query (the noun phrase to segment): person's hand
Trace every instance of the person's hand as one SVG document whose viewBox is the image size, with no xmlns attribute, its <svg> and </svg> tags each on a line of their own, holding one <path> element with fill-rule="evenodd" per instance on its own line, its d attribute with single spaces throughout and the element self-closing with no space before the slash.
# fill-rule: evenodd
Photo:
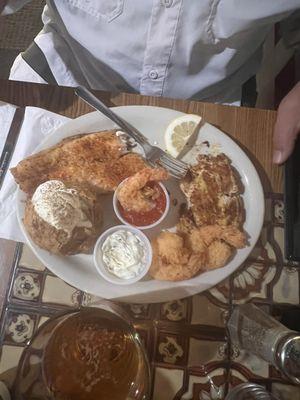
<svg viewBox="0 0 300 400">
<path fill-rule="evenodd" d="M 295 142 L 300 131 L 300 81 L 284 98 L 279 105 L 276 123 L 274 128 L 273 147 L 273 162 L 276 164 L 282 164 L 289 157 L 293 150 Z"/>
</svg>

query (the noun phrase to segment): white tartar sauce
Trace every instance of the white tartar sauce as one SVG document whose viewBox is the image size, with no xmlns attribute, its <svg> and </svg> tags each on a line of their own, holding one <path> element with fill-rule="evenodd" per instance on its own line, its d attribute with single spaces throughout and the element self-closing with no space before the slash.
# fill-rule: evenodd
<svg viewBox="0 0 300 400">
<path fill-rule="evenodd" d="M 122 279 L 128 279 L 136 277 L 143 269 L 145 265 L 146 255 L 146 246 L 137 235 L 129 231 L 120 229 L 107 237 L 104 242 L 101 249 L 102 253 L 102 258 L 109 272 Z"/>
</svg>

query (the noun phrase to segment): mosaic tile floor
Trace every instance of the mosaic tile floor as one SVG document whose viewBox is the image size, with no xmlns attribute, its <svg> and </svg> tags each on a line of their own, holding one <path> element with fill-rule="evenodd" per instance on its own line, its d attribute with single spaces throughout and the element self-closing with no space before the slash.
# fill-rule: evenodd
<svg viewBox="0 0 300 400">
<path fill-rule="evenodd" d="M 150 359 L 153 377 L 153 392 L 152 396 L 154 400 L 223 400 L 230 388 L 244 381 L 259 382 L 283 400 L 300 400 L 300 387 L 293 386 L 275 370 L 266 363 L 231 344 L 226 334 L 225 324 L 232 310 L 235 305 L 251 301 L 278 318 L 288 321 L 287 317 L 288 313 L 300 316 L 299 295 L 299 270 L 296 264 L 289 265 L 283 257 L 283 229 L 284 213 L 282 197 L 274 194 L 267 198 L 265 224 L 260 238 L 251 256 L 235 274 L 209 291 L 184 299 L 167 303 L 155 304 L 123 304 L 140 334 L 143 340 Z M 25 344 L 40 325 L 57 312 L 70 308 L 89 305 L 98 300 L 95 297 L 70 286 L 55 276 L 40 263 L 26 246 L 18 245 L 11 286 L 8 290 L 6 305 L 1 320 L 1 337 L 0 379 L 6 382 L 8 386 L 12 385 L 17 364 Z"/>
</svg>

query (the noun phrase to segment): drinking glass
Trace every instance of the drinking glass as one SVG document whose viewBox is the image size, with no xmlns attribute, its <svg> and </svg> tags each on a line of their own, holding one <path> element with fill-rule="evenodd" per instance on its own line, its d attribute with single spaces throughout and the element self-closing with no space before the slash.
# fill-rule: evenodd
<svg viewBox="0 0 300 400">
<path fill-rule="evenodd" d="M 300 384 L 300 334 L 287 328 L 278 321 L 251 303 L 238 306 L 235 308 L 229 320 L 227 325 L 232 342 L 241 348 L 246 350 L 260 357 L 278 369 L 296 384 Z"/>
<path fill-rule="evenodd" d="M 247 382 L 238 385 L 231 390 L 227 395 L 225 400 L 280 400 L 272 394 L 266 391 L 266 390 L 263 386 L 253 383 Z"/>
<path fill-rule="evenodd" d="M 41 326 L 25 348 L 20 361 L 13 389 L 14 394 L 13 398 L 17 400 L 37 399 L 74 400 L 106 399 L 115 400 L 147 400 L 150 395 L 151 380 L 148 360 L 143 346 L 138 335 L 125 312 L 119 307 L 113 303 L 103 301 L 100 305 L 69 311 L 50 319 Z"/>
</svg>

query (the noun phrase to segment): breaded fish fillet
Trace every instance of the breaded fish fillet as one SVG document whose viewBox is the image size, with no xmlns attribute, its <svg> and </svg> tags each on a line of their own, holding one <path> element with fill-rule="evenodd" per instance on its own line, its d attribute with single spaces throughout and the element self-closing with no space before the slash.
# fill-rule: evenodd
<svg viewBox="0 0 300 400">
<path fill-rule="evenodd" d="M 237 226 L 242 224 L 244 217 L 243 201 L 240 195 L 242 189 L 240 181 L 227 156 L 221 154 L 217 156 L 200 155 L 198 159 L 198 163 L 190 168 L 190 175 L 183 180 L 180 186 L 186 197 L 196 226 L 209 225 L 217 224 L 222 226 L 231 224 Z"/>
<path fill-rule="evenodd" d="M 16 167 L 11 169 L 12 174 L 22 190 L 27 193 L 32 194 L 38 185 L 48 180 L 55 179 L 65 182 L 83 185 L 90 187 L 98 192 L 108 192 L 113 191 L 122 180 L 135 173 L 146 166 L 145 162 L 141 156 L 133 153 L 125 154 L 126 150 L 125 146 L 115 134 L 115 131 L 104 131 L 100 132 L 74 136 L 63 140 L 56 145 L 31 156 L 20 162 Z"/>
</svg>

